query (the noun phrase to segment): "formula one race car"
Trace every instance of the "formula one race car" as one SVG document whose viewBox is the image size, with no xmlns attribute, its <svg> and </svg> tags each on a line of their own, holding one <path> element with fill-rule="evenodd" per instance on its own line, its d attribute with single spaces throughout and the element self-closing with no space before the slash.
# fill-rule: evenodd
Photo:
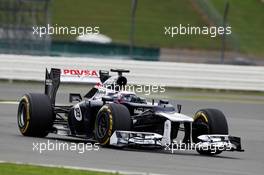
<svg viewBox="0 0 264 175">
<path fill-rule="evenodd" d="M 18 127 L 23 136 L 44 137 L 51 133 L 82 138 L 95 141 L 105 146 L 128 147 L 159 147 L 168 150 L 178 147 L 187 147 L 197 151 L 201 154 L 210 155 L 220 154 L 223 151 L 242 151 L 240 137 L 228 136 L 228 127 L 226 119 L 223 113 L 216 109 L 205 109 L 199 110 L 192 118 L 181 113 L 181 105 L 173 106 L 166 100 L 162 100 L 149 102 L 145 99 L 137 96 L 134 92 L 130 92 L 124 90 L 127 85 L 127 78 L 122 74 L 130 72 L 128 70 L 118 69 L 111 69 L 112 72 L 116 72 L 118 76 L 110 76 L 108 71 L 99 71 L 99 77 L 101 84 L 94 87 L 83 97 L 79 94 L 69 94 L 70 105 L 56 105 L 55 101 L 57 91 L 61 81 L 61 70 L 52 68 L 50 71 L 46 70 L 45 89 L 45 94 L 39 94 L 33 93 L 25 94 L 21 99 L 18 108 Z M 183 131 L 182 140 L 177 141 L 178 131 Z"/>
</svg>

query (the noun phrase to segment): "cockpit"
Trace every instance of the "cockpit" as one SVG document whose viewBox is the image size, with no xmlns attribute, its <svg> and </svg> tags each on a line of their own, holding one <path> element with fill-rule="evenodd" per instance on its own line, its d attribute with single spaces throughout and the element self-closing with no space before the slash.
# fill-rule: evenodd
<svg viewBox="0 0 264 175">
<path fill-rule="evenodd" d="M 102 100 L 103 97 L 106 97 L 117 103 L 127 102 L 138 103 L 147 103 L 145 99 L 137 96 L 134 92 L 128 91 L 126 89 L 127 85 L 127 81 L 126 77 L 123 76 L 122 73 L 128 73 L 129 71 L 130 70 L 116 69 L 111 69 L 111 72 L 116 72 L 119 74 L 116 76 L 110 76 L 108 71 L 99 71 L 102 84 L 98 87 L 94 88 L 93 93 L 88 93 L 86 97 L 91 98 L 94 100 Z"/>
</svg>

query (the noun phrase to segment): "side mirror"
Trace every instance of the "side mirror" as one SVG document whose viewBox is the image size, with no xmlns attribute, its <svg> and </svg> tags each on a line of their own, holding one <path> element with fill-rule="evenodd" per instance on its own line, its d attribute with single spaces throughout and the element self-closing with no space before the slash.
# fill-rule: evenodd
<svg viewBox="0 0 264 175">
<path fill-rule="evenodd" d="M 182 105 L 178 104 L 177 105 L 178 113 L 182 113 L 181 112 Z"/>
<path fill-rule="evenodd" d="M 108 96 L 104 96 L 103 98 L 102 96 L 102 100 L 105 105 L 106 101 L 114 101 L 112 97 Z"/>
<path fill-rule="evenodd" d="M 164 105 L 169 104 L 169 101 L 167 100 L 159 100 L 159 105 Z"/>
<path fill-rule="evenodd" d="M 74 102 L 78 102 L 82 101 L 82 98 L 80 94 L 78 94 L 70 93 L 69 96 L 69 101 L 70 103 Z"/>
</svg>

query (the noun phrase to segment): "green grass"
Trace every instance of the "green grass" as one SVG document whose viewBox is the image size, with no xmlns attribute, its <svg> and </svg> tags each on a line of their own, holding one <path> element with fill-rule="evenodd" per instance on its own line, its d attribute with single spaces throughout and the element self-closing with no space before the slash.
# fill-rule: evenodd
<svg viewBox="0 0 264 175">
<path fill-rule="evenodd" d="M 111 173 L 96 172 L 94 171 L 77 170 L 64 168 L 62 168 L 46 167 L 42 166 L 24 165 L 20 164 L 4 163 L 0 163 L 0 174 L 3 175 L 74 175 L 115 175 Z"/>
<path fill-rule="evenodd" d="M 173 48 L 205 49 L 210 50 L 219 50 L 221 43 L 220 38 L 210 38 L 209 36 L 195 35 L 179 36 L 172 38 L 164 36 L 164 26 L 178 26 L 180 23 L 184 25 L 189 24 L 193 26 L 203 26 L 207 23 L 193 7 L 190 0 L 168 0 L 164 1 L 158 0 L 138 0 L 138 8 L 136 16 L 136 34 L 135 43 L 139 46 L 149 46 Z M 65 26 L 100 26 L 100 32 L 109 36 L 117 43 L 128 43 L 129 39 L 130 23 L 130 12 L 131 0 L 57 0 L 52 2 L 53 24 Z M 240 41 L 240 45 L 242 53 L 247 53 L 264 56 L 264 47 L 263 43 L 264 39 L 264 3 L 261 3 L 260 0 L 230 0 L 230 10 L 229 21 L 233 28 L 233 32 L 237 34 Z M 211 0 L 222 15 L 224 8 L 224 0 Z M 54 36 L 58 40 L 72 40 L 77 36 Z"/>
<path fill-rule="evenodd" d="M 180 23 L 184 25 L 190 24 L 196 26 L 201 26 L 205 25 L 203 20 L 193 9 L 189 1 L 180 0 L 168 0 L 164 1 L 156 0 L 138 0 L 138 8 L 136 16 L 136 26 L 135 41 L 137 45 L 142 46 L 170 47 L 204 49 L 204 48 L 211 49 L 217 49 L 220 44 L 219 38 L 213 38 L 195 35 L 191 36 L 179 36 L 172 38 L 164 36 L 164 26 L 178 26 Z M 130 25 L 130 12 L 131 0 L 75 0 L 73 4 L 73 0 L 60 0 L 58 1 L 53 1 L 52 11 L 53 15 L 53 24 L 72 26 L 100 26 L 100 32 L 109 36 L 117 43 L 128 43 L 129 39 Z M 68 38 L 64 36 L 56 36 L 56 39 L 73 39 L 75 36 Z"/>
<path fill-rule="evenodd" d="M 239 36 L 240 44 L 241 51 L 247 53 L 251 53 L 264 56 L 264 3 L 259 0 L 229 0 L 230 4 L 230 12 L 228 16 L 229 23 L 231 24 L 233 32 L 234 32 Z M 223 13 L 225 5 L 225 1 L 221 0 L 211 0 L 219 12 Z"/>
</svg>

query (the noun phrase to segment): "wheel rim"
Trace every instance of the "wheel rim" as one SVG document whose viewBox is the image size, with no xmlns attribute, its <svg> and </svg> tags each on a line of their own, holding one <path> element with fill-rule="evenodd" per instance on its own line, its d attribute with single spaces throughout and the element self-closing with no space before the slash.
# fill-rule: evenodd
<svg viewBox="0 0 264 175">
<path fill-rule="evenodd" d="M 22 104 L 21 102 L 21 105 L 19 109 L 18 120 L 19 127 L 23 128 L 25 126 L 26 122 L 26 105 L 24 101 Z"/>
<path fill-rule="evenodd" d="M 98 137 L 100 138 L 104 138 L 108 131 L 109 127 L 109 117 L 107 113 L 103 113 L 99 116 L 98 125 Z"/>
</svg>

